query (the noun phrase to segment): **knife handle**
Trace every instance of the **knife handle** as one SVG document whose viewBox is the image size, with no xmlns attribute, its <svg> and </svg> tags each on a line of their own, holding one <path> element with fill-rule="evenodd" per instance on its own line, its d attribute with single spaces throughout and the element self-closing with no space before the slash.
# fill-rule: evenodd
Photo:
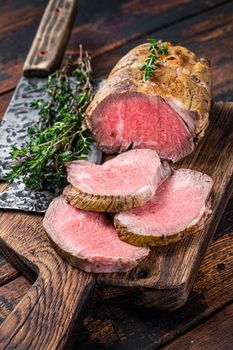
<svg viewBox="0 0 233 350">
<path fill-rule="evenodd" d="M 41 21 L 32 45 L 27 57 L 23 69 L 24 76 L 42 77 L 46 77 L 58 67 L 62 58 L 70 34 L 77 10 L 77 0 L 50 0 L 46 8 Z"/>
</svg>

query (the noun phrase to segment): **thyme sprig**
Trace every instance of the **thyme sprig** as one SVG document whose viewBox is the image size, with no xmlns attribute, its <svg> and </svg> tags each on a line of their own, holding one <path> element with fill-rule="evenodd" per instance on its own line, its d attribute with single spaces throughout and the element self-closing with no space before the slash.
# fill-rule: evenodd
<svg viewBox="0 0 233 350">
<path fill-rule="evenodd" d="M 168 54 L 168 51 L 167 44 L 162 42 L 163 41 L 158 41 L 155 39 L 148 39 L 149 45 L 150 43 L 149 50 L 149 54 L 145 61 L 145 64 L 139 69 L 144 72 L 144 79 L 145 81 L 150 79 L 153 73 L 158 67 L 159 66 L 155 64 L 158 62 L 159 55 L 164 55 Z"/>
<path fill-rule="evenodd" d="M 37 123 L 28 129 L 28 140 L 24 146 L 20 148 L 14 147 L 11 152 L 11 156 L 14 161 L 11 164 L 11 170 L 7 178 L 8 182 L 12 182 L 15 179 L 22 177 L 23 182 L 32 189 L 46 189 L 63 184 L 66 178 L 65 163 L 74 159 L 87 159 L 89 148 L 93 141 L 84 124 L 84 114 L 87 107 L 93 97 L 92 74 L 90 58 L 87 52 L 84 53 L 80 45 L 80 55 L 75 63 L 70 57 L 63 68 L 48 77 L 46 88 L 47 94 L 47 98 L 39 99 L 31 103 L 30 107 L 39 110 L 39 119 Z"/>
</svg>

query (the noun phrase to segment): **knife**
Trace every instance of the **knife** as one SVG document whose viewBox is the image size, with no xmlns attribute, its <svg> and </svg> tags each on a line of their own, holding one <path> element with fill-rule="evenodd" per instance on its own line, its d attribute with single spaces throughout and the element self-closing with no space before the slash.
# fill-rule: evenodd
<svg viewBox="0 0 233 350">
<path fill-rule="evenodd" d="M 21 147 L 25 142 L 27 137 L 27 130 L 38 118 L 38 112 L 29 107 L 30 103 L 39 98 L 46 97 L 45 87 L 48 75 L 55 71 L 61 62 L 77 11 L 77 0 L 50 0 L 45 10 L 37 32 L 25 62 L 23 69 L 23 75 L 18 84 L 0 126 L 0 180 L 4 180 L 9 170 L 9 164 L 11 161 L 10 152 L 13 146 Z M 16 209 L 41 213 L 46 210 L 50 202 L 59 190 L 53 192 L 45 191 L 33 191 L 26 187 L 19 179 L 9 186 L 5 191 L 0 193 L 0 208 L 7 209 Z M 89 155 L 89 160 L 96 162 L 100 162 L 102 153 L 93 146 Z"/>
</svg>

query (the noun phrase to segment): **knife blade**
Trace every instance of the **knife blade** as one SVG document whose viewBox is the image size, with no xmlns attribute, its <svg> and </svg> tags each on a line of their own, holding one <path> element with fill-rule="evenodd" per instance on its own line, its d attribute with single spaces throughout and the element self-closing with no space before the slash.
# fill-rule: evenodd
<svg viewBox="0 0 233 350">
<path fill-rule="evenodd" d="M 30 107 L 30 103 L 40 98 L 46 98 L 45 87 L 48 75 L 56 69 L 61 61 L 76 13 L 77 0 L 50 0 L 46 8 L 23 68 L 23 75 L 18 84 L 0 126 L 0 180 L 4 180 L 9 170 L 9 163 L 11 160 L 10 152 L 13 146 L 20 147 L 26 142 L 27 136 L 27 130 L 38 118 L 38 111 L 34 110 Z M 5 191 L 0 193 L 0 208 L 5 209 L 15 209 L 40 213 L 44 212 L 47 208 L 51 200 L 61 189 L 56 189 L 52 192 L 46 191 L 33 191 L 26 187 L 19 179 L 9 186 Z M 89 160 L 96 162 L 100 162 L 102 153 L 93 145 L 89 155 Z"/>
</svg>

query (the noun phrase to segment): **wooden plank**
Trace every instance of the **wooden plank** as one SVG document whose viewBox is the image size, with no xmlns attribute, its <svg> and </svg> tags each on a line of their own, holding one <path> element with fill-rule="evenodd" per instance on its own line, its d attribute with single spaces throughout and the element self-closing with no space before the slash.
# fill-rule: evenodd
<svg viewBox="0 0 233 350">
<path fill-rule="evenodd" d="M 169 0 L 165 2 L 162 0 L 156 1 L 152 0 L 148 0 L 146 7 L 143 1 L 127 0 L 112 1 L 106 0 L 100 2 L 79 0 L 79 10 L 74 30 L 69 45 L 68 53 L 77 53 L 78 44 L 82 42 L 84 45 L 94 56 L 110 50 L 148 32 L 168 25 L 169 23 L 178 21 L 185 17 L 191 16 L 224 3 L 227 0 L 214 0 L 207 2 L 204 0 Z M 4 22 L 4 18 L 12 19 L 12 7 L 14 2 L 17 4 L 15 13 L 14 24 L 9 25 L 9 21 L 6 22 L 0 33 L 0 45 L 1 49 L 4 54 L 0 59 L 0 94 L 13 89 L 16 85 L 22 73 L 22 67 L 37 29 L 43 10 L 41 1 L 37 0 L 34 9 L 34 2 L 29 5 L 28 2 L 19 10 L 19 0 L 11 0 L 12 6 L 6 6 L 5 11 L 1 11 L 0 16 L 0 23 Z M 20 21 L 21 13 L 25 13 L 22 17 Z M 31 15 L 27 17 L 26 13 L 30 13 Z"/>
<path fill-rule="evenodd" d="M 228 233 L 233 232 L 233 219 L 232 215 L 233 207 L 233 197 L 229 202 L 227 206 L 223 216 L 217 229 L 215 235 L 215 239 L 216 239 Z M 16 278 L 16 281 L 11 285 L 13 286 L 17 284 L 19 273 L 1 254 L 0 257 L 0 286 L 7 283 L 12 280 Z M 15 302 L 21 299 L 20 295 L 17 294 L 17 290 L 13 287 L 15 291 L 15 293 L 12 297 L 12 301 L 16 306 Z M 26 292 L 26 290 L 25 289 L 24 293 L 22 289 L 23 296 Z M 19 290 L 20 292 L 21 288 L 21 286 Z M 16 301 L 14 301 L 15 298 Z M 7 288 L 6 291 L 8 290 Z"/>
<path fill-rule="evenodd" d="M 148 310 L 136 308 L 130 308 L 125 305 L 114 304 L 111 305 L 107 304 L 101 290 L 97 294 L 94 302 L 90 305 L 89 312 L 84 320 L 80 335 L 73 349 L 92 350 L 102 349 L 115 350 L 125 350 L 132 349 L 136 350 L 157 349 L 163 344 L 175 338 L 197 323 L 226 305 L 233 300 L 233 230 L 219 239 L 210 246 L 207 254 L 202 263 L 192 292 L 186 304 L 179 309 L 171 312 L 155 310 Z"/>
<path fill-rule="evenodd" d="M 2 325 L 1 334 L 5 336 L 2 340 L 12 347 L 20 345 L 24 349 L 32 340 L 35 347 L 41 349 L 49 344 L 48 348 L 55 341 L 57 345 L 59 341 L 59 336 L 64 336 L 64 333 L 54 332 L 58 338 L 54 339 L 53 335 L 50 333 L 44 345 L 45 330 L 49 330 L 49 323 L 45 329 L 42 322 L 39 322 L 41 329 L 32 339 L 33 329 L 37 329 L 39 319 L 43 314 L 43 319 L 47 318 L 52 325 L 60 328 L 61 322 L 65 322 L 61 332 L 66 332 L 66 337 L 71 324 L 76 316 L 76 307 L 81 307 L 86 300 L 82 299 L 85 293 L 86 299 L 90 294 L 86 292 L 92 290 L 93 282 L 92 277 L 74 269 L 60 259 L 48 244 L 41 226 L 41 217 L 34 215 L 12 212 L 3 212 L 0 218 L 1 236 L 2 248 L 6 256 L 19 265 L 22 270 L 26 266 L 31 268 L 35 272 L 39 270 L 40 277 L 17 307 Z M 220 104 L 215 107 L 220 109 L 220 113 L 213 113 L 215 129 L 218 131 L 218 135 L 222 140 L 221 132 L 225 132 L 225 142 L 224 146 L 227 147 L 227 133 L 232 131 L 228 124 L 231 120 L 226 107 L 226 109 Z M 229 158 L 227 165 L 222 154 L 230 154 L 229 149 L 222 152 L 218 145 L 217 151 L 221 153 L 221 158 L 215 154 L 218 160 L 217 164 L 221 172 L 221 178 L 216 182 L 220 185 L 219 192 L 225 181 L 226 172 L 225 165 L 230 166 Z M 213 175 L 215 171 L 216 159 L 212 158 L 208 163 L 209 172 Z M 201 164 L 205 164 L 202 157 L 209 153 L 205 151 L 199 154 L 197 150 L 195 154 Z M 197 300 L 197 304 L 195 304 L 195 313 L 199 309 L 203 310 L 206 307 L 204 302 L 199 305 L 200 300 Z M 225 288 L 220 276 L 221 286 L 232 294 L 231 288 Z M 225 265 L 219 265 L 218 267 L 221 272 L 226 269 Z M 218 139 L 216 137 L 215 140 L 211 145 L 215 148 L 215 143 L 219 144 Z M 70 312 L 70 319 L 68 320 L 63 316 Z M 215 135 L 210 126 L 209 131 L 212 136 L 217 136 Z M 64 301 L 58 307 L 56 300 Z M 205 274 L 205 279 L 210 270 L 209 266 Z M 230 248 L 230 243 L 227 241 L 226 248 Z M 50 313 L 53 313 L 53 319 L 49 318 Z M 28 326 L 31 330 L 30 335 L 27 331 Z M 218 211 L 218 215 L 220 215 L 221 209 L 219 206 Z M 14 322 L 20 316 L 20 322 Z M 215 192 L 214 201 L 218 198 Z M 216 275 L 213 283 L 217 283 Z M 141 286 L 145 286 L 143 279 Z M 44 295 L 51 296 L 44 299 Z M 18 253 L 13 253 L 12 248 Z M 154 316 L 154 311 L 149 312 Z M 221 123 L 218 127 L 218 119 Z M 223 300 L 227 300 L 226 294 Z M 192 307 L 196 300 L 192 301 Z M 28 268 L 25 272 L 29 273 Z M 62 273 L 63 279 L 60 278 Z M 87 289 L 87 285 L 91 287 Z"/>
<path fill-rule="evenodd" d="M 95 4 L 88 4 L 84 7 L 84 1 L 81 2 L 81 7 L 79 15 L 81 22 L 84 17 L 86 19 L 84 25 L 77 25 L 80 23 L 78 19 L 71 38 L 68 52 L 72 53 L 76 51 L 77 42 L 83 42 L 88 50 L 95 56 L 99 55 L 121 46 L 128 42 L 136 39 L 152 31 L 155 31 L 163 27 L 179 21 L 184 18 L 193 16 L 209 9 L 218 7 L 226 1 L 216 0 L 209 2 L 202 0 L 195 1 L 189 0 L 156 0 L 147 0 L 146 5 L 143 0 L 123 0 L 115 2 L 109 2 L 109 0 L 103 0 Z M 94 18 L 89 16 L 90 11 L 94 16 Z"/>
<path fill-rule="evenodd" d="M 202 14 L 175 24 L 164 29 L 150 33 L 150 37 L 154 37 L 169 41 L 186 46 L 193 51 L 199 56 L 203 56 L 210 59 L 213 72 L 213 98 L 219 100 L 232 101 L 233 97 L 233 75 L 228 73 L 233 71 L 233 62 L 232 58 L 233 44 L 233 1 L 220 7 L 209 11 Z M 145 42 L 146 37 L 133 41 L 128 44 L 95 58 L 93 64 L 95 75 L 101 77 L 105 77 L 118 60 L 131 49 L 137 45 Z"/>
<path fill-rule="evenodd" d="M 233 209 L 233 198 L 231 198 L 226 208 L 219 225 L 216 231 L 214 238 L 215 240 L 223 235 L 233 231 L 233 219 L 232 215 Z M 0 256 L 0 285 L 1 285 L 5 284 L 19 276 L 19 272 L 1 255 Z"/>
<path fill-rule="evenodd" d="M 24 0 L 22 5 L 22 1 L 18 0 L 9 0 L 1 3 L 0 26 L 0 32 L 8 30 L 14 27 L 19 23 L 22 25 L 23 23 L 25 24 L 29 19 L 33 17 L 42 15 L 47 2 L 46 0 L 34 0 L 33 2 L 30 0 Z M 11 19 L 14 18 L 14 21 Z"/>
<path fill-rule="evenodd" d="M 211 174 L 215 182 L 213 197 L 213 219 L 210 226 L 206 226 L 206 231 L 189 237 L 185 240 L 169 247 L 156 249 L 151 253 L 149 262 L 145 259 L 140 266 L 127 274 L 111 274 L 98 276 L 98 283 L 123 287 L 121 295 L 127 295 L 127 302 L 132 301 L 141 305 L 168 308 L 177 307 L 184 303 L 187 297 L 201 259 L 214 229 L 219 220 L 230 191 L 230 172 L 232 165 L 230 157 L 230 149 L 232 133 L 232 105 L 228 104 L 216 104 L 212 112 L 212 120 L 207 135 L 196 151 L 194 156 L 188 157 L 185 164 Z M 36 265 L 37 269 L 41 269 L 40 273 L 45 274 L 47 279 L 47 263 L 53 265 L 58 258 L 46 240 L 41 225 L 41 217 L 34 215 L 7 211 L 2 213 L 0 220 L 2 247 L 12 262 L 17 262 L 21 267 L 26 263 L 28 267 Z M 74 270 L 76 284 L 80 282 L 78 276 L 85 282 L 93 284 L 92 278 L 82 276 L 81 272 Z M 106 293 L 112 298 L 120 294 L 116 293 L 112 289 Z M 40 289 L 48 288 L 42 277 Z M 223 154 L 228 154 L 228 161 L 226 162 Z M 33 249 L 37 249 L 37 256 L 33 254 Z M 53 274 L 60 272 L 58 266 Z M 223 139 L 224 133 L 225 143 L 219 141 Z M 64 274 L 68 271 L 64 265 Z M 27 240 L 25 240 L 25 230 L 27 234 Z M 48 302 L 47 306 L 50 310 L 51 306 Z M 63 268 L 61 258 L 59 262 Z M 53 282 L 57 283 L 55 276 Z M 56 286 L 54 292 L 56 293 Z"/>
<path fill-rule="evenodd" d="M 5 258 L 0 254 L 0 286 L 1 286 L 5 284 L 19 276 L 19 272 L 8 262 L 7 262 Z"/>
<path fill-rule="evenodd" d="M 0 122 L 3 117 L 7 107 L 13 94 L 13 92 L 10 92 L 5 94 L 1 96 L 0 97 Z"/>
<path fill-rule="evenodd" d="M 101 304 L 101 295 L 97 296 L 90 306 L 89 311 L 84 321 L 80 336 L 73 349 L 102 349 L 106 348 L 111 349 L 128 349 L 138 343 L 137 347 L 133 348 L 142 350 L 155 345 L 155 339 L 157 345 L 167 340 L 171 339 L 216 310 L 232 299 L 233 293 L 233 287 L 232 283 L 233 273 L 233 260 L 232 258 L 233 238 L 232 234 L 228 234 L 210 246 L 208 253 L 202 264 L 194 289 L 186 305 L 179 310 L 171 313 L 166 312 L 139 310 L 141 309 L 129 309 L 119 305 L 111 305 Z M 9 314 L 21 298 L 27 291 L 29 284 L 25 282 L 23 276 L 7 285 L 5 289 L 0 289 L 0 293 L 3 297 L 2 303 L 4 311 L 1 315 L 3 318 Z"/>
<path fill-rule="evenodd" d="M 214 236 L 214 240 L 215 240 L 227 233 L 233 232 L 233 196 L 232 196 L 228 203 L 223 215 L 218 226 Z"/>
<path fill-rule="evenodd" d="M 0 288 L 0 324 L 4 321 L 7 316 L 11 313 L 18 303 L 27 292 L 30 288 L 31 284 L 25 277 L 21 276 L 16 279 L 1 287 Z"/>
<path fill-rule="evenodd" d="M 204 350 L 208 349 L 215 350 L 233 350 L 233 303 L 232 303 L 204 322 L 203 322 L 197 327 L 193 329 L 161 349 L 162 350 Z"/>
</svg>

